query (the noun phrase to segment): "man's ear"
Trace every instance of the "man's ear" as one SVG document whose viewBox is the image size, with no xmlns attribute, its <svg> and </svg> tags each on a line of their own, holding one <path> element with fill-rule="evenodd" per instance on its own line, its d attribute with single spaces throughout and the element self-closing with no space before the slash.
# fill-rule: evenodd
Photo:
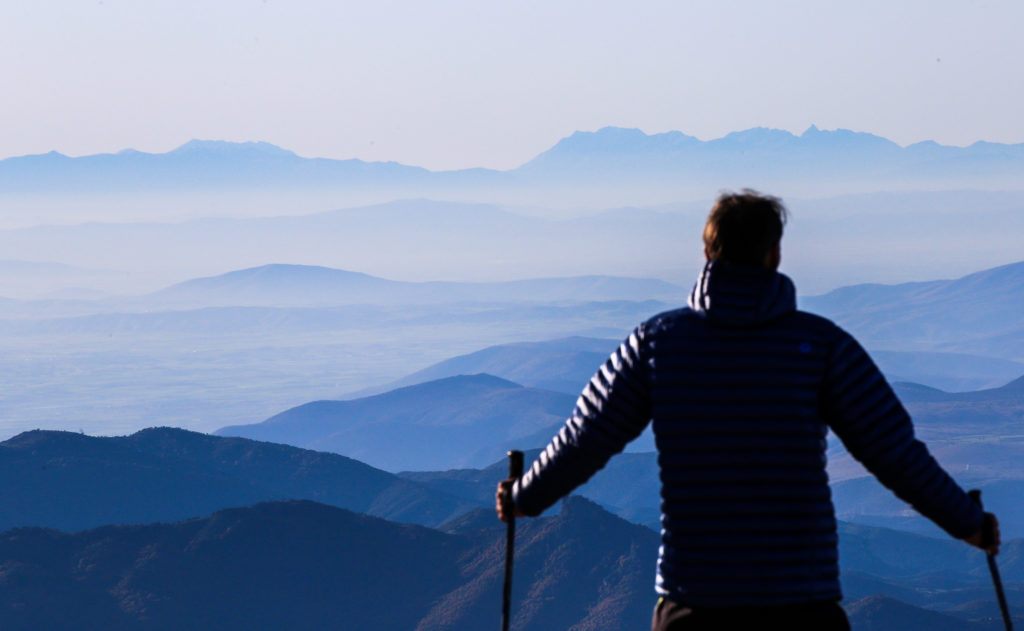
<svg viewBox="0 0 1024 631">
<path fill-rule="evenodd" d="M 770 252 L 766 255 L 764 263 L 766 267 L 773 270 L 777 270 L 781 261 L 781 241 L 776 243 Z"/>
</svg>

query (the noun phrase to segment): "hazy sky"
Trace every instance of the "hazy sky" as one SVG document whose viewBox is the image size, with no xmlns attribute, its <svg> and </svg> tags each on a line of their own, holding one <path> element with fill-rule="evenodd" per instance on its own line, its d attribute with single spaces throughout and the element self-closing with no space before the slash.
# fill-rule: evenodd
<svg viewBox="0 0 1024 631">
<path fill-rule="evenodd" d="M 0 118 L 0 157 L 57 150 L 72 156 L 133 148 L 160 153 L 192 139 L 265 140 L 308 156 L 391 160 L 438 169 L 478 166 L 510 169 L 576 130 L 592 130 L 608 125 L 637 127 L 649 133 L 677 130 L 706 139 L 758 125 L 800 132 L 810 125 L 872 132 L 905 144 L 927 139 L 960 146 L 980 139 L 1023 143 L 1024 59 L 1024 3 L 954 0 L 799 2 L 531 0 L 516 1 L 174 0 L 0 0 Z"/>
</svg>

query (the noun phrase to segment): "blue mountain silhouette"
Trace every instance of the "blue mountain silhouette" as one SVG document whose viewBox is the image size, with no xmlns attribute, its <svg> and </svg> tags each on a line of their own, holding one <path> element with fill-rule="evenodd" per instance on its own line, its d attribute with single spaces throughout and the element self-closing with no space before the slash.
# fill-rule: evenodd
<svg viewBox="0 0 1024 631">
<path fill-rule="evenodd" d="M 40 431 L 25 432 L 0 444 L 0 468 L 5 482 L 0 489 L 0 530 L 25 526 L 41 526 L 66 530 L 78 530 L 111 523 L 130 524 L 179 520 L 207 515 L 221 509 L 275 499 L 309 499 L 402 522 L 437 525 L 480 504 L 457 499 L 343 456 L 244 439 L 219 437 L 173 428 L 150 428 L 125 437 L 93 437 L 70 432 Z"/>
<path fill-rule="evenodd" d="M 572 411 L 576 396 L 530 388 L 486 374 L 476 374 L 445 378 L 351 401 L 316 401 L 287 410 L 257 424 L 226 427 L 217 431 L 218 435 L 237 436 L 296 445 L 318 450 L 341 453 L 389 471 L 441 469 L 487 465 L 508 449 L 546 444 Z"/>
<path fill-rule="evenodd" d="M 518 168 L 503 172 L 483 169 L 437 172 L 390 162 L 305 158 L 264 142 L 191 141 L 168 153 L 152 154 L 132 150 L 74 158 L 55 153 L 10 158 L 0 161 L 0 187 L 9 192 L 109 192 L 153 189 L 270 188 L 296 188 L 305 187 L 370 189 L 376 187 L 419 192 L 492 187 L 511 189 L 551 184 L 553 178 L 602 183 L 637 184 L 672 173 L 691 182 L 720 180 L 727 174 L 750 176 L 782 176 L 794 182 L 818 178 L 852 181 L 870 179 L 895 182 L 907 177 L 921 181 L 971 182 L 1002 177 L 1008 184 L 1024 162 L 1024 144 L 1010 145 L 980 142 L 967 147 L 949 147 L 926 141 L 905 148 L 875 135 L 840 129 L 827 132 L 812 126 L 800 135 L 777 129 L 752 128 L 704 142 L 677 131 L 648 135 L 639 130 L 608 127 L 592 132 L 576 132 Z"/>
</svg>

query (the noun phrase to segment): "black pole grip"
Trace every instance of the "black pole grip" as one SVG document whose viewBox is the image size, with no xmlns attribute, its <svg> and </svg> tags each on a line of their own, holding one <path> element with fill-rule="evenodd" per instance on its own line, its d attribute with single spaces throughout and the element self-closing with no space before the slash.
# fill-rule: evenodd
<svg viewBox="0 0 1024 631">
<path fill-rule="evenodd" d="M 973 489 L 968 491 L 968 495 L 978 506 L 978 507 L 983 509 L 983 506 L 981 498 L 981 490 L 977 489 Z"/>
<path fill-rule="evenodd" d="M 524 459 L 523 452 L 516 450 L 511 450 L 507 452 L 509 460 L 509 478 L 517 478 L 521 477 L 523 473 Z"/>
</svg>

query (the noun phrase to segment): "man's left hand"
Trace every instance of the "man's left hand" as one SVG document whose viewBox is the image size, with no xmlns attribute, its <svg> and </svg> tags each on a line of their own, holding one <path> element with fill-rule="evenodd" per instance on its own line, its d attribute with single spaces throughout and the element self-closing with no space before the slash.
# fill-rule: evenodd
<svg viewBox="0 0 1024 631">
<path fill-rule="evenodd" d="M 495 498 L 497 515 L 500 520 L 507 523 L 510 517 L 526 517 L 515 506 L 512 497 L 512 487 L 516 480 L 515 478 L 509 478 L 498 483 Z"/>
</svg>

